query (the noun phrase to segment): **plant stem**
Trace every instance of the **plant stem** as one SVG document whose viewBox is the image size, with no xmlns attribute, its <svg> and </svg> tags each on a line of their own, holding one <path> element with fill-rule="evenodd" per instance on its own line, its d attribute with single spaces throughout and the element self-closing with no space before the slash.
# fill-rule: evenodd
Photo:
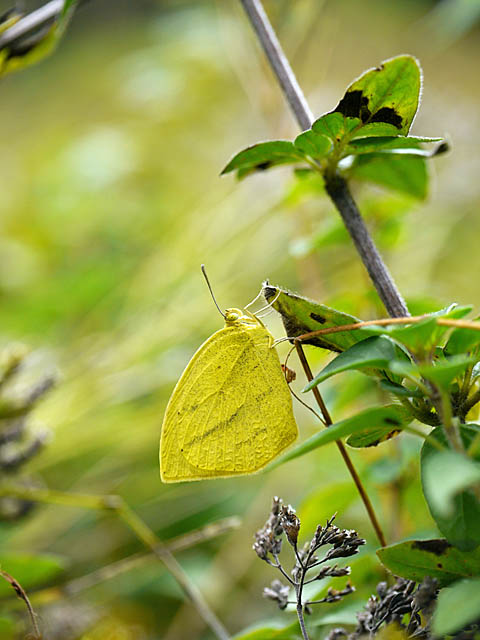
<svg viewBox="0 0 480 640">
<path fill-rule="evenodd" d="M 15 592 L 18 598 L 20 598 L 25 604 L 27 608 L 32 625 L 34 630 L 35 636 L 35 640 L 41 640 L 42 636 L 36 620 L 36 615 L 31 604 L 26 592 L 17 580 L 12 576 L 6 572 L 0 569 L 0 575 L 11 585 Z"/>
<path fill-rule="evenodd" d="M 265 12 L 260 0 L 240 0 L 253 28 L 257 35 L 274 73 L 302 131 L 309 129 L 314 121 L 314 117 L 310 109 L 303 93 L 297 81 L 289 62 L 284 53 L 273 28 Z"/>
<path fill-rule="evenodd" d="M 355 484 L 366 509 L 371 522 L 381 546 L 385 547 L 387 543 L 382 529 L 376 516 L 373 506 L 345 447 L 341 441 L 337 439 L 336 444 Z M 311 390 L 321 411 L 326 423 L 327 427 L 333 424 L 331 417 L 326 407 L 317 386 Z M 313 380 L 313 375 L 300 342 L 295 339 L 295 344 L 299 358 L 308 381 Z"/>
<path fill-rule="evenodd" d="M 309 637 L 306 629 L 303 611 L 303 606 L 301 602 L 301 600 L 297 600 L 297 604 L 296 607 L 297 611 L 297 615 L 299 620 L 300 627 L 302 634 L 304 640 L 309 640 Z"/>
<path fill-rule="evenodd" d="M 129 506 L 120 496 L 110 495 L 102 496 L 75 494 L 39 488 L 3 484 L 0 488 L 0 497 L 13 496 L 20 499 L 53 504 L 67 505 L 103 511 L 108 510 L 114 511 L 135 534 L 139 540 L 157 556 L 176 580 L 197 611 L 219 640 L 229 640 L 230 636 L 204 599 L 201 593 L 188 577 L 173 555 L 148 526 Z"/>
<path fill-rule="evenodd" d="M 338 210 L 377 291 L 389 314 L 393 316 L 408 316 L 409 312 L 361 217 L 361 216 L 344 180 L 339 176 L 331 176 L 326 183 L 327 191 Z M 305 98 L 262 5 L 261 0 L 240 0 L 264 50 L 274 73 L 302 130 L 310 128 L 313 121 L 313 117 Z"/>
<path fill-rule="evenodd" d="M 443 390 L 439 389 L 438 391 L 440 398 L 440 414 L 442 417 L 442 422 L 445 432 L 446 437 L 450 445 L 450 449 L 457 451 L 458 453 L 465 454 L 465 449 L 463 445 L 458 427 L 452 413 L 452 407 L 449 394 Z"/>
<path fill-rule="evenodd" d="M 467 415 L 469 411 L 473 408 L 473 406 L 479 402 L 480 402 L 480 389 L 477 389 L 466 401 L 464 407 L 464 411 L 466 416 Z"/>
<path fill-rule="evenodd" d="M 336 207 L 349 233 L 375 287 L 388 313 L 393 317 L 402 317 L 410 315 L 407 307 L 376 247 L 345 181 L 341 176 L 336 175 L 331 178 L 326 178 L 326 190 Z"/>
</svg>

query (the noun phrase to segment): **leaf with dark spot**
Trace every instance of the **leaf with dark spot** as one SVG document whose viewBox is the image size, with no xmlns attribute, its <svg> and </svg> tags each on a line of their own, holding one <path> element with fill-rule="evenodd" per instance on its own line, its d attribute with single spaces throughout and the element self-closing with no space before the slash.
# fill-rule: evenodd
<svg viewBox="0 0 480 640">
<path fill-rule="evenodd" d="M 265 284 L 263 290 L 263 294 L 267 302 L 272 304 L 273 308 L 281 315 L 287 337 L 292 338 L 320 329 L 360 322 L 358 318 L 334 309 L 322 304 L 280 288 Z M 305 340 L 304 344 L 309 344 L 336 352 L 341 352 L 358 342 L 368 337 L 369 332 L 357 330 L 317 336 Z"/>
<path fill-rule="evenodd" d="M 402 55 L 386 61 L 379 67 L 369 70 L 363 74 L 349 86 L 344 96 L 334 111 L 346 117 L 358 117 L 364 125 L 372 123 L 382 123 L 394 126 L 399 134 L 407 135 L 418 107 L 421 83 L 421 70 L 415 58 L 408 55 Z"/>
<path fill-rule="evenodd" d="M 391 545 L 378 550 L 377 554 L 382 564 L 396 575 L 419 583 L 427 576 L 434 578 L 438 581 L 440 587 L 446 586 L 460 579 L 478 576 L 480 572 L 480 547 L 473 551 L 465 552 L 451 545 L 445 539 L 435 539 L 431 540 L 410 540 Z"/>
<path fill-rule="evenodd" d="M 432 539 L 430 540 L 419 540 L 412 543 L 412 548 L 417 549 L 431 553 L 440 556 L 444 554 L 452 545 L 448 541 L 444 539 Z"/>
</svg>

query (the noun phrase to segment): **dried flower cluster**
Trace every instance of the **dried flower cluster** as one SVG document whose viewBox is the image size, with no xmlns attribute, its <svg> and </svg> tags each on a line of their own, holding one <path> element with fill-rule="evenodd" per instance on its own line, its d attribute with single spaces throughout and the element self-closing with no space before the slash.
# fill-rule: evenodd
<svg viewBox="0 0 480 640">
<path fill-rule="evenodd" d="M 406 635 L 418 638 L 426 638 L 430 637 L 429 628 L 429 621 L 434 609 L 438 590 L 435 579 L 427 577 L 417 587 L 415 582 L 400 578 L 389 588 L 386 582 L 382 582 L 377 585 L 377 594 L 370 597 L 364 609 L 357 614 L 358 623 L 355 631 L 349 634 L 343 629 L 333 629 L 326 640 L 338 640 L 342 639 L 355 640 L 363 636 L 373 636 L 379 629 L 382 624 L 394 623 L 406 631 Z"/>
<path fill-rule="evenodd" d="M 40 399 L 50 390 L 54 383 L 53 376 L 46 376 L 33 386 L 20 393 L 12 391 L 17 376 L 25 362 L 26 352 L 23 347 L 14 347 L 0 354 L 0 479 L 16 474 L 23 465 L 31 459 L 41 450 L 49 436 L 49 432 L 45 429 L 38 429 L 33 434 L 29 422 L 29 413 Z M 0 520 L 9 520 L 16 519 L 28 513 L 33 506 L 31 502 L 11 497 L 2 497 L 0 501 Z M 31 484 L 31 479 L 26 478 L 20 480 Z"/>
<path fill-rule="evenodd" d="M 350 567 L 340 567 L 336 564 L 330 565 L 324 564 L 336 558 L 348 557 L 358 553 L 358 548 L 366 542 L 354 530 L 342 530 L 333 524 L 335 515 L 327 521 L 325 526 L 319 525 L 310 541 L 306 542 L 302 548 L 297 548 L 300 529 L 300 521 L 292 507 L 284 504 L 280 498 L 274 497 L 270 514 L 264 526 L 256 532 L 253 547 L 259 558 L 280 571 L 287 583 L 275 579 L 269 587 L 264 589 L 264 597 L 274 600 L 281 609 L 285 609 L 289 603 L 296 605 L 303 637 L 308 638 L 303 618 L 303 613 L 310 613 L 312 604 L 336 602 L 354 591 L 354 587 L 348 582 L 342 590 L 329 588 L 325 597 L 318 600 L 303 601 L 303 586 L 328 577 L 342 577 L 350 574 Z M 282 566 L 279 557 L 282 547 L 283 534 L 294 551 L 295 562 L 290 574 Z M 320 557 L 317 551 L 326 546 L 331 547 Z M 295 600 L 288 600 L 292 589 L 295 595 Z"/>
</svg>

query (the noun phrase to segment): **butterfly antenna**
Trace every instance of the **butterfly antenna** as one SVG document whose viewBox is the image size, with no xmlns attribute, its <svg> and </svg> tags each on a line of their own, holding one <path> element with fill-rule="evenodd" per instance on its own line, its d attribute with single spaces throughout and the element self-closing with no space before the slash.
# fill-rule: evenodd
<svg viewBox="0 0 480 640">
<path fill-rule="evenodd" d="M 219 312 L 224 318 L 226 317 L 224 311 L 223 313 L 219 306 L 214 295 L 212 288 L 207 275 L 204 264 L 201 265 L 201 270 L 206 281 L 209 290 L 212 297 L 213 301 Z"/>
</svg>

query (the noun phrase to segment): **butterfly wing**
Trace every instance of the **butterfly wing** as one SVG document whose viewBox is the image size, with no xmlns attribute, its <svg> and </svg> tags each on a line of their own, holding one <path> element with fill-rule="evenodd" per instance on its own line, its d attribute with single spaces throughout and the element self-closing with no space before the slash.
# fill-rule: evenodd
<svg viewBox="0 0 480 640">
<path fill-rule="evenodd" d="M 161 477 L 164 482 L 231 476 L 251 473 L 263 467 L 297 438 L 297 429 L 293 414 L 291 396 L 283 375 L 277 352 L 271 345 L 272 337 L 262 325 L 238 323 L 220 330 L 204 343 L 193 357 L 180 379 L 169 402 L 162 428 L 160 455 Z"/>
</svg>

